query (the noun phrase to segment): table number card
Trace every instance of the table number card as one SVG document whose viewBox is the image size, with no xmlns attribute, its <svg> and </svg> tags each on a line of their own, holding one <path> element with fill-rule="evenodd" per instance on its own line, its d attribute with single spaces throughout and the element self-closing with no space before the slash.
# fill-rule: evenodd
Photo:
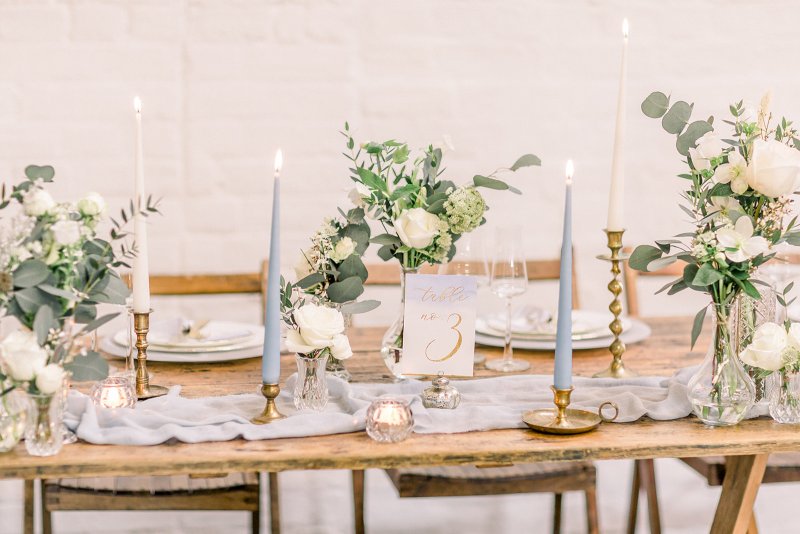
<svg viewBox="0 0 800 534">
<path fill-rule="evenodd" d="M 455 275 L 432 275 L 414 274 L 406 276 L 406 283 L 402 369 L 403 374 L 418 375 L 435 375 L 441 372 L 448 376 L 473 376 L 473 368 L 477 295 L 477 285 L 475 277 Z"/>
</svg>

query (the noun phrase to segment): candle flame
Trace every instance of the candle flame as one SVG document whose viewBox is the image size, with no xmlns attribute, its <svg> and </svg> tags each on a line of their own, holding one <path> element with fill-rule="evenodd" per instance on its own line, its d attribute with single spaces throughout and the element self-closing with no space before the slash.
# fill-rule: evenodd
<svg viewBox="0 0 800 534">
<path fill-rule="evenodd" d="M 628 39 L 629 33 L 629 23 L 627 18 L 624 18 L 623 21 L 622 26 L 622 30 L 624 39 Z"/>
<path fill-rule="evenodd" d="M 571 159 L 567 161 L 566 166 L 566 180 L 567 184 L 571 185 L 573 180 L 574 168 L 573 159 L 572 161 Z"/>
<path fill-rule="evenodd" d="M 134 108 L 136 113 L 141 113 L 142 103 L 140 97 L 136 96 L 133 103 L 134 104 Z"/>
<path fill-rule="evenodd" d="M 275 172 L 278 173 L 280 172 L 282 167 L 283 161 L 282 151 L 283 150 L 279 149 L 276 151 L 274 163 Z"/>
</svg>

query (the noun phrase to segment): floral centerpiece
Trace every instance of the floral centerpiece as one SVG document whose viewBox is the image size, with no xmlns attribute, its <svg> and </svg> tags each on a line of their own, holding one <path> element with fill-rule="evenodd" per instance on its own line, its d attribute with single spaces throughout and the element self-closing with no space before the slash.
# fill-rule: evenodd
<svg viewBox="0 0 800 534">
<path fill-rule="evenodd" d="M 367 217 L 377 221 L 385 232 L 372 238 L 372 242 L 380 245 L 378 256 L 385 261 L 396 259 L 402 268 L 401 283 L 404 287 L 405 274 L 417 272 L 423 264 L 440 264 L 454 257 L 458 237 L 476 229 L 487 221 L 484 216 L 488 206 L 479 188 L 510 191 L 519 195 L 520 191 L 497 177 L 501 171 L 516 171 L 521 168 L 541 164 L 540 159 L 532 154 L 523 155 L 509 168 L 499 169 L 489 175 L 475 175 L 470 184 L 460 186 L 451 181 L 442 179 L 442 150 L 431 145 L 425 148 L 420 155 L 413 159 L 408 144 L 393 140 L 357 145 L 350 132 L 349 125 L 345 124 L 344 134 L 349 152 L 345 154 L 352 163 L 351 176 L 356 185 L 350 196 L 357 206 L 364 209 Z M 382 347 L 384 361 L 396 377 L 402 378 L 399 366 L 403 347 L 403 309 L 384 337 Z"/>
<path fill-rule="evenodd" d="M 353 355 L 346 332 L 342 312 L 335 308 L 315 303 L 306 296 L 296 290 L 294 286 L 281 279 L 281 307 L 282 319 L 288 327 L 286 335 L 286 348 L 295 353 L 298 369 L 297 381 L 294 388 L 294 404 L 299 409 L 311 408 L 319 411 L 327 404 L 328 392 L 325 371 L 327 359 L 331 357 L 344 361 Z"/>
<path fill-rule="evenodd" d="M 364 313 L 375 309 L 380 303 L 374 300 L 357 301 L 364 291 L 363 285 L 369 275 L 361 257 L 369 246 L 370 229 L 364 218 L 364 209 L 354 208 L 345 213 L 340 210 L 341 217 L 326 219 L 311 239 L 311 246 L 302 252 L 295 269 L 297 281 L 288 291 L 297 290 L 317 304 L 335 308 L 342 312 L 345 328 L 349 327 L 352 314 Z M 342 360 L 331 354 L 327 362 L 327 370 L 342 379 L 349 380 L 351 375 L 344 366 Z"/>
<path fill-rule="evenodd" d="M 795 226 L 795 219 L 786 220 L 792 201 L 791 197 L 800 183 L 800 140 L 790 121 L 782 119 L 773 125 L 767 96 L 756 111 L 740 102 L 730 106 L 731 120 L 724 121 L 730 128 L 730 134 L 723 138 L 714 129 L 712 118 L 690 122 L 693 105 L 680 101 L 670 105 L 667 95 L 658 92 L 650 94 L 642 104 L 642 111 L 649 117 L 660 118 L 664 129 L 675 136 L 677 152 L 686 158 L 687 171 L 678 176 L 687 184 L 681 207 L 690 218 L 695 229 L 671 239 L 657 241 L 655 246 L 643 245 L 636 248 L 629 261 L 632 268 L 645 271 L 658 270 L 678 260 L 686 262 L 682 276 L 666 285 L 662 290 L 672 294 L 689 289 L 709 294 L 715 321 L 714 338 L 705 363 L 689 384 L 690 396 L 696 415 L 709 425 L 726 425 L 739 423 L 754 400 L 753 384 L 736 354 L 731 332 L 731 313 L 734 302 L 743 293 L 753 299 L 761 299 L 755 270 L 774 256 L 773 247 L 781 243 L 800 244 L 800 235 Z M 707 307 L 695 316 L 692 334 L 692 346 L 700 335 Z"/>
</svg>

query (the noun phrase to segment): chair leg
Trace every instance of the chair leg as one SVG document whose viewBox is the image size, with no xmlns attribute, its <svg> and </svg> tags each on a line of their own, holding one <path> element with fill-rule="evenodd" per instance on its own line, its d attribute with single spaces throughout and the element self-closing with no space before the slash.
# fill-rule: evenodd
<svg viewBox="0 0 800 534">
<path fill-rule="evenodd" d="M 561 530 L 561 525 L 563 502 L 563 494 L 559 493 L 555 493 L 554 496 L 553 528 L 553 534 L 560 534 Z"/>
<path fill-rule="evenodd" d="M 747 532 L 747 534 L 758 534 L 758 528 L 756 518 L 755 511 L 752 512 L 750 523 Z"/>
<path fill-rule="evenodd" d="M 255 511 L 251 513 L 251 534 L 260 534 L 260 511 Z"/>
<path fill-rule="evenodd" d="M 354 508 L 354 530 L 356 534 L 365 534 L 364 505 L 365 507 L 365 474 L 363 470 L 352 470 L 352 477 L 353 504 Z"/>
<path fill-rule="evenodd" d="M 599 522 L 597 501 L 596 492 L 596 486 L 585 490 L 585 491 L 587 522 L 587 530 L 589 534 L 599 534 Z"/>
<path fill-rule="evenodd" d="M 43 495 L 42 504 L 42 522 L 43 534 L 52 534 L 52 512 L 46 509 L 45 508 L 44 496 Z"/>
<path fill-rule="evenodd" d="M 271 534 L 280 534 L 280 505 L 279 498 L 278 477 L 278 473 L 268 472 L 270 511 L 270 528 Z"/>
<path fill-rule="evenodd" d="M 639 460 L 634 460 L 633 468 L 631 492 L 629 508 L 627 534 L 635 534 L 638 514 L 638 507 L 641 485 Z"/>
<path fill-rule="evenodd" d="M 33 534 L 34 530 L 34 513 L 35 508 L 34 495 L 35 480 L 24 480 L 23 494 L 24 496 L 23 521 L 23 530 L 24 534 Z"/>
<path fill-rule="evenodd" d="M 642 471 L 641 476 L 641 482 L 647 496 L 649 523 L 651 534 L 661 534 L 660 514 L 657 494 L 654 464 L 654 459 L 640 460 L 640 466 Z"/>
</svg>

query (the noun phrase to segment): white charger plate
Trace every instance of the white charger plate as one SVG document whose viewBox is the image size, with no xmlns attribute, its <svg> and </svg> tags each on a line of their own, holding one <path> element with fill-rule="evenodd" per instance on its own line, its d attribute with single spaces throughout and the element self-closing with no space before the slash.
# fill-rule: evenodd
<svg viewBox="0 0 800 534">
<path fill-rule="evenodd" d="M 609 312 L 585 310 L 573 310 L 572 315 L 572 333 L 573 341 L 581 340 L 607 338 L 611 336 L 608 326 L 613 319 L 613 315 Z M 544 341 L 554 341 L 556 337 L 556 325 L 555 321 L 540 326 L 538 331 L 532 329 L 533 325 L 528 325 L 526 318 L 518 318 L 516 326 L 512 317 L 512 338 L 517 339 Z M 476 331 L 489 336 L 504 337 L 505 333 L 505 321 L 501 314 L 494 314 L 486 317 L 477 317 L 476 322 Z M 631 322 L 629 318 L 621 317 L 623 332 L 631 327 Z"/>
<path fill-rule="evenodd" d="M 633 319 L 629 319 L 630 323 L 629 328 L 625 329 L 620 337 L 623 342 L 627 344 L 633 344 L 647 339 L 651 334 L 651 330 L 648 325 L 640 321 Z M 555 339 L 547 340 L 525 339 L 513 338 L 512 343 L 513 347 L 518 349 L 549 351 L 555 350 Z M 582 350 L 602 348 L 610 345 L 611 336 L 600 338 L 572 340 L 573 350 Z M 502 348 L 504 345 L 504 338 L 485 334 L 480 332 L 476 332 L 475 340 L 477 344 Z"/>
<path fill-rule="evenodd" d="M 225 342 L 217 339 L 207 343 L 196 339 L 194 343 L 178 344 L 161 344 L 154 340 L 148 339 L 150 343 L 150 352 L 177 353 L 195 353 L 228 352 L 245 348 L 259 347 L 263 345 L 264 330 L 263 326 L 237 322 L 213 321 L 208 325 L 219 331 L 239 332 L 237 336 L 231 337 L 231 341 Z M 117 332 L 112 338 L 115 344 L 124 349 L 127 349 L 127 328 Z"/>
</svg>

